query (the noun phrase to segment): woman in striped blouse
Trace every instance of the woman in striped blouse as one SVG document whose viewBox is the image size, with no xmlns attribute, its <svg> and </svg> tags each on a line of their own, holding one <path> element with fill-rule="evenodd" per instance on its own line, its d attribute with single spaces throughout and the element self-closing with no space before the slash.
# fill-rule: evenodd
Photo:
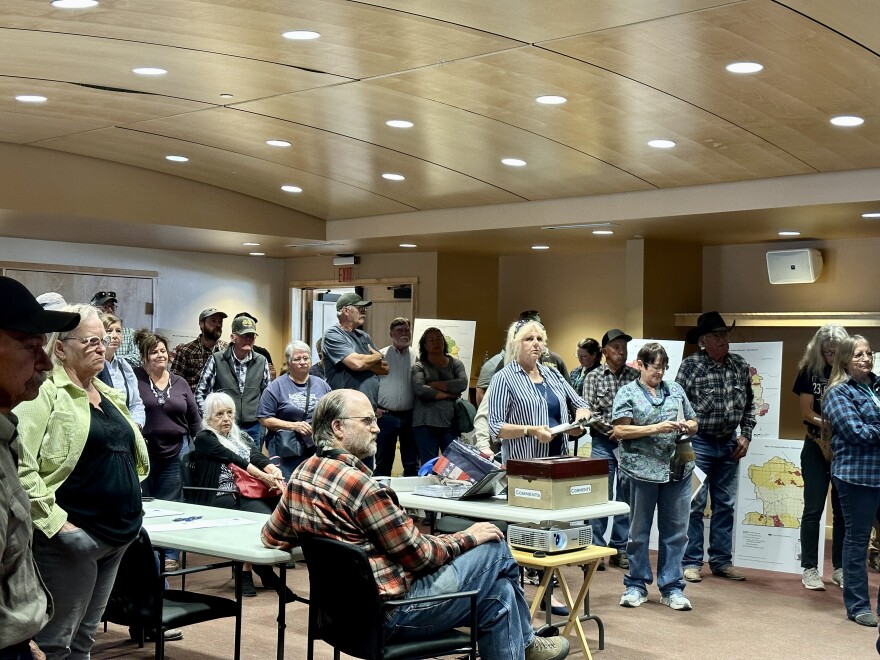
<svg viewBox="0 0 880 660">
<path fill-rule="evenodd" d="M 491 436 L 502 440 L 502 463 L 511 458 L 518 459 L 568 454 L 568 434 L 551 435 L 551 427 L 572 421 L 571 410 L 575 409 L 575 420 L 589 419 L 591 413 L 586 403 L 565 380 L 561 373 L 540 363 L 540 358 L 545 349 L 547 338 L 543 325 L 536 321 L 518 321 L 509 327 L 505 356 L 505 366 L 492 379 L 487 395 L 490 399 L 488 421 Z M 583 433 L 581 428 L 569 432 L 573 437 Z"/>
</svg>

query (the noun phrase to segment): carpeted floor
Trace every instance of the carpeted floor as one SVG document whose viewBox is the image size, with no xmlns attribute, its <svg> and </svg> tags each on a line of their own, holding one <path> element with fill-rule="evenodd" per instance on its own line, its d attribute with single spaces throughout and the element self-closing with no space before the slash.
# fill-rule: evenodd
<svg viewBox="0 0 880 660">
<path fill-rule="evenodd" d="M 862 627 L 846 619 L 840 589 L 829 582 L 830 566 L 826 566 L 826 592 L 810 592 L 802 587 L 799 576 L 744 569 L 746 582 L 730 582 L 707 574 L 701 583 L 687 585 L 686 593 L 695 608 L 689 612 L 677 612 L 660 605 L 657 589 L 652 589 L 647 603 L 634 610 L 617 605 L 623 590 L 621 569 L 612 568 L 596 574 L 591 591 L 592 612 L 603 619 L 606 630 L 606 647 L 598 652 L 596 624 L 584 623 L 591 650 L 596 660 L 645 660 L 673 658 L 677 660 L 721 660 L 747 658 L 751 660 L 876 658 L 877 629 Z M 243 660 L 276 658 L 276 594 L 258 588 L 258 597 L 244 600 Z M 166 656 L 171 660 L 203 660 L 232 658 L 233 634 L 231 619 L 192 626 L 184 629 L 184 640 L 166 644 Z M 153 646 L 140 649 L 129 641 L 126 628 L 110 625 L 106 633 L 99 631 L 92 659 L 153 658 Z M 292 660 L 306 657 L 307 606 L 298 603 L 288 605 L 285 657 Z M 188 579 L 188 588 L 229 595 L 232 583 L 228 569 Z M 298 594 L 308 597 L 307 567 L 301 563 L 296 570 L 288 571 L 288 584 Z M 316 644 L 316 659 L 333 658 L 330 648 L 320 643 Z M 871 598 L 877 597 L 880 574 L 870 572 Z M 576 568 L 566 571 L 570 581 L 577 580 L 581 572 Z M 583 655 L 572 636 L 573 650 L 570 657 L 579 658 Z M 357 603 L 350 604 L 353 617 L 358 615 Z M 527 596 L 532 595 L 534 587 L 527 587 Z"/>
</svg>

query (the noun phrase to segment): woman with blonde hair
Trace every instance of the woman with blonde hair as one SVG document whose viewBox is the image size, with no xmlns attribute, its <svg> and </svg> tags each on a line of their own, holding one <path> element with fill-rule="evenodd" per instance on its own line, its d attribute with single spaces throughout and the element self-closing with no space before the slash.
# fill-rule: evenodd
<svg viewBox="0 0 880 660">
<path fill-rule="evenodd" d="M 509 327 L 505 352 L 505 366 L 493 377 L 487 395 L 490 399 L 488 420 L 491 437 L 500 439 L 502 444 L 502 463 L 511 458 L 528 458 L 568 454 L 568 435 L 576 436 L 582 434 L 582 429 L 554 436 L 551 432 L 551 427 L 572 421 L 570 410 L 575 409 L 575 420 L 588 419 L 591 413 L 584 399 L 576 393 L 558 370 L 547 367 L 540 362 L 547 342 L 547 334 L 542 324 L 533 320 L 516 321 Z"/>
<path fill-rule="evenodd" d="M 818 548 L 820 541 L 820 520 L 824 510 L 831 477 L 831 452 L 830 441 L 823 440 L 821 399 L 827 387 L 833 360 L 840 342 L 848 336 L 845 328 L 834 324 L 827 324 L 818 329 L 808 344 L 798 365 L 799 371 L 792 391 L 799 397 L 799 407 L 806 430 L 806 435 L 801 453 L 801 468 L 804 485 L 803 499 L 804 503 L 800 532 L 801 550 L 802 582 L 807 589 L 824 591 L 824 585 L 818 571 Z M 832 582 L 842 587 L 842 551 L 845 528 L 836 487 L 832 483 L 831 496 L 833 518 L 832 545 Z"/>
<path fill-rule="evenodd" d="M 853 335 L 840 342 L 834 360 L 828 386 L 822 401 L 823 413 L 830 425 L 833 457 L 831 464 L 832 480 L 837 489 L 846 528 L 842 554 L 843 584 L 843 598 L 848 618 L 861 625 L 875 627 L 879 623 L 871 607 L 867 574 L 866 557 L 872 525 L 880 508 L 880 381 L 873 371 L 873 353 L 868 342 L 863 336 Z"/>
</svg>

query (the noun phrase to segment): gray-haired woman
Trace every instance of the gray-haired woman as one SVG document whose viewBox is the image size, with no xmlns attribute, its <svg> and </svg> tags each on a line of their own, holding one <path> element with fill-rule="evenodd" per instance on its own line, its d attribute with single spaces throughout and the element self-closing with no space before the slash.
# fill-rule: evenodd
<svg viewBox="0 0 880 660">
<path fill-rule="evenodd" d="M 37 399 L 20 404 L 15 411 L 19 419 L 19 441 L 23 448 L 18 473 L 31 501 L 34 557 L 43 579 L 54 600 L 54 617 L 34 638 L 48 658 L 88 658 L 96 630 L 110 594 L 123 553 L 140 530 L 143 516 L 140 482 L 150 470 L 146 444 L 126 405 L 122 394 L 96 378 L 104 367 L 106 347 L 110 340 L 94 306 L 73 305 L 62 310 L 79 314 L 81 323 L 71 330 L 53 334 L 47 342 L 55 367 L 41 387 Z"/>
<path fill-rule="evenodd" d="M 318 401 L 331 390 L 326 381 L 319 377 L 310 375 L 311 361 L 311 348 L 303 341 L 291 341 L 285 349 L 285 361 L 287 365 L 287 373 L 271 382 L 262 394 L 257 413 L 258 420 L 269 432 L 266 439 L 271 456 L 278 456 L 281 460 L 280 467 L 285 479 L 289 479 L 292 472 L 296 467 L 315 452 L 311 425 L 312 417 Z M 280 436 L 283 431 L 295 432 L 294 442 L 283 442 Z"/>
<path fill-rule="evenodd" d="M 214 392 L 206 397 L 203 407 L 203 430 L 194 437 L 195 485 L 203 488 L 217 489 L 217 493 L 202 490 L 197 497 L 199 503 L 218 507 L 270 514 L 274 509 L 280 495 L 286 484 L 280 470 L 254 446 L 249 436 L 235 424 L 235 405 L 229 394 Z M 234 476 L 230 464 L 238 467 L 266 485 L 276 495 L 270 498 L 262 499 L 246 497 L 237 492 Z M 282 584 L 270 566 L 253 566 L 265 587 L 279 590 Z M 245 564 L 242 579 L 242 596 L 256 596 L 250 564 Z M 288 603 L 293 597 L 292 591 L 286 589 Z"/>
</svg>

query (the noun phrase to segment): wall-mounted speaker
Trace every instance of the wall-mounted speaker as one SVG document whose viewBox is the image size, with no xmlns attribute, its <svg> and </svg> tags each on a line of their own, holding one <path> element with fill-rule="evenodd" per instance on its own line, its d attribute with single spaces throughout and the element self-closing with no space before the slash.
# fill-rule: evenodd
<svg viewBox="0 0 880 660">
<path fill-rule="evenodd" d="M 795 249 L 797 250 L 769 251 L 765 254 L 770 284 L 789 284 L 812 283 L 820 276 L 823 266 L 823 260 L 820 251 L 816 249 Z"/>
</svg>

